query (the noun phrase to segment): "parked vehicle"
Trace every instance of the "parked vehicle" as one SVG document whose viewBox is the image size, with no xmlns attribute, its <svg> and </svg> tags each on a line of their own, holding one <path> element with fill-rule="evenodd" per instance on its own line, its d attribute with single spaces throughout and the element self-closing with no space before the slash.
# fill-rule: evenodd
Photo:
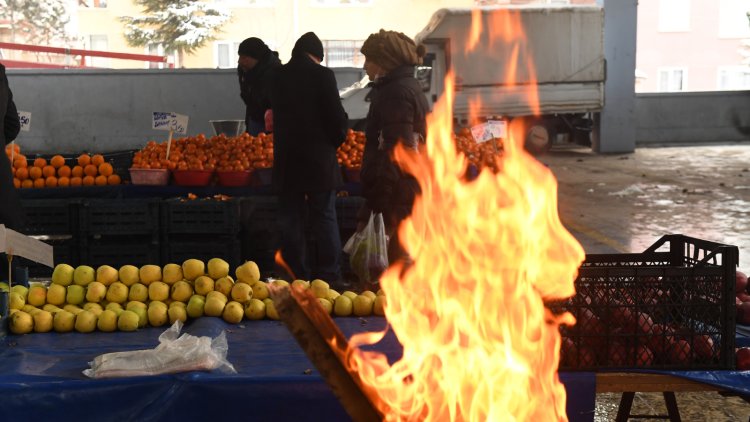
<svg viewBox="0 0 750 422">
<path fill-rule="evenodd" d="M 473 125 L 484 121 L 501 119 L 511 123 L 523 123 L 526 133 L 527 146 L 538 150 L 562 142 L 590 143 L 590 136 L 598 136 L 598 115 L 604 104 L 605 64 L 603 38 L 604 9 L 598 6 L 509 5 L 476 9 L 440 9 L 432 17 L 425 29 L 415 36 L 415 41 L 424 44 L 427 50 L 423 65 L 417 68 L 415 76 L 421 81 L 429 103 L 433 105 L 444 91 L 444 79 L 449 70 L 454 71 L 456 89 L 453 107 L 455 124 L 462 126 Z M 363 80 L 341 91 L 341 97 L 353 127 L 362 128 L 369 104 L 367 80 Z M 492 34 L 507 29 L 509 16 L 517 16 L 526 37 L 518 41 L 508 41 Z M 470 49 L 471 25 L 475 10 L 480 14 L 483 29 Z"/>
</svg>

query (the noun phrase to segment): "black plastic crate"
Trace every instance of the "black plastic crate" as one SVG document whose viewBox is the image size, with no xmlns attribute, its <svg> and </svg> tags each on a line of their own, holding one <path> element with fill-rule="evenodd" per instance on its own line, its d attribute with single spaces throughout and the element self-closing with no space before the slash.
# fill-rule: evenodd
<svg viewBox="0 0 750 422">
<path fill-rule="evenodd" d="M 22 199 L 21 204 L 25 217 L 25 226 L 22 233 L 29 235 L 73 235 L 77 234 L 79 226 L 78 215 L 79 217 L 80 201 L 64 199 Z"/>
<path fill-rule="evenodd" d="M 278 212 L 278 201 L 276 196 L 253 196 L 248 198 L 244 204 L 243 217 L 243 229 L 248 232 L 252 233 L 257 232 L 265 232 L 276 231 Z"/>
<path fill-rule="evenodd" d="M 78 240 L 72 237 L 63 238 L 41 239 L 44 243 L 50 244 L 53 248 L 53 261 L 55 265 L 65 263 L 75 267 L 80 264 L 80 246 Z M 28 267 L 29 278 L 41 278 L 50 279 L 54 268 L 49 267 L 18 256 L 19 262 L 19 266 Z"/>
<path fill-rule="evenodd" d="M 339 228 L 343 236 L 344 233 L 355 232 L 357 225 L 357 214 L 365 202 L 365 198 L 354 196 L 350 196 L 348 197 L 339 197 L 336 201 L 336 209 Z"/>
<path fill-rule="evenodd" d="M 160 200 L 154 199 L 111 199 L 107 200 L 88 200 L 83 203 L 80 212 L 80 228 L 82 233 L 88 236 L 127 235 L 145 235 L 158 236 L 160 224 L 159 218 Z"/>
<path fill-rule="evenodd" d="M 589 254 L 581 266 L 575 283 L 576 295 L 567 301 L 550 304 L 554 312 L 568 311 L 576 317 L 576 326 L 562 328 L 561 368 L 579 370 L 633 368 L 680 370 L 732 369 L 735 364 L 735 325 L 734 296 L 735 275 L 739 252 L 737 247 L 693 238 L 682 235 L 669 235 L 663 237 L 641 254 Z"/>
<path fill-rule="evenodd" d="M 208 234 L 235 235 L 240 232 L 243 215 L 243 208 L 244 198 L 234 198 L 227 200 L 219 200 L 211 198 L 188 200 L 180 198 L 163 201 L 162 210 L 162 226 L 166 235 L 185 234 Z"/>
<path fill-rule="evenodd" d="M 129 264 L 140 267 L 141 265 L 152 264 L 159 265 L 161 261 L 160 250 L 160 245 L 149 236 L 110 236 L 98 239 L 85 239 L 81 241 L 81 254 L 80 263 L 91 266 L 95 268 L 101 265 L 108 265 L 118 268 L 123 265 Z"/>
<path fill-rule="evenodd" d="M 221 258 L 228 262 L 230 266 L 230 273 L 234 275 L 234 269 L 242 263 L 242 258 L 241 245 L 239 239 L 235 237 L 197 236 L 171 236 L 162 240 L 161 244 L 162 252 L 162 265 L 169 263 L 174 263 L 181 264 L 188 259 L 198 259 L 206 263 L 213 258 Z"/>
</svg>

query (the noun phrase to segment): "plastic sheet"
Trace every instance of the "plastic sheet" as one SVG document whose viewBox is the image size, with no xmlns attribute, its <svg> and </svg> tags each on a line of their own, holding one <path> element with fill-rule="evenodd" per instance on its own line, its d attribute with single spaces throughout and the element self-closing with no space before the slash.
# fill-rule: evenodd
<svg viewBox="0 0 750 422">
<path fill-rule="evenodd" d="M 198 337 L 188 334 L 179 335 L 183 324 L 178 320 L 168 329 L 159 336 L 159 345 L 153 349 L 108 353 L 97 356 L 90 364 L 91 368 L 84 370 L 84 375 L 93 378 L 105 378 L 163 374 L 192 371 L 206 371 L 217 370 L 227 373 L 236 373 L 235 369 L 226 359 L 228 346 L 224 330 L 213 339 L 207 336 Z"/>
</svg>

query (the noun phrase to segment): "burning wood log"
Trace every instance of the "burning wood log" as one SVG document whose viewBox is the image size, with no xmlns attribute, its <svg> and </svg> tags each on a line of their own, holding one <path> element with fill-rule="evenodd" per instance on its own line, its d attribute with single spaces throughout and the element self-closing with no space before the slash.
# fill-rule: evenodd
<svg viewBox="0 0 750 422">
<path fill-rule="evenodd" d="M 346 361 L 349 348 L 347 339 L 310 292 L 286 286 L 271 286 L 269 290 L 278 314 L 334 393 L 352 419 L 357 422 L 382 421 L 383 413 L 378 409 L 383 407 L 377 392 L 363 384 L 357 372 L 349 370 Z"/>
</svg>

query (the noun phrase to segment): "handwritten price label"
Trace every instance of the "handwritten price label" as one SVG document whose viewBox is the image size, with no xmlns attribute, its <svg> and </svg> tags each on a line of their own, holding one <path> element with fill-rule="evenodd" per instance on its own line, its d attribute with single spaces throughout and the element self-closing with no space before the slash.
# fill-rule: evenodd
<svg viewBox="0 0 750 422">
<path fill-rule="evenodd" d="M 21 131 L 28 132 L 30 131 L 31 123 L 31 112 L 20 111 L 19 110 L 18 115 L 20 122 L 21 127 L 20 128 Z"/>
<path fill-rule="evenodd" d="M 152 129 L 170 131 L 180 134 L 186 134 L 189 120 L 188 116 L 170 112 L 152 112 Z"/>
</svg>

